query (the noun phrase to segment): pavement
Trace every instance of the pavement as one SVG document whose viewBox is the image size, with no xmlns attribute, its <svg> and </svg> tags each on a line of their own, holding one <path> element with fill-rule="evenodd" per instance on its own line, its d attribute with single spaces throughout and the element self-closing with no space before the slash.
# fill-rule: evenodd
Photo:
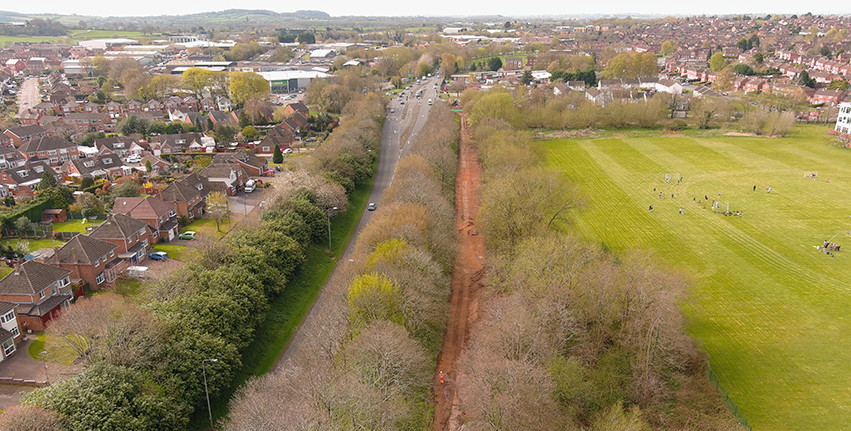
<svg viewBox="0 0 851 431">
<path fill-rule="evenodd" d="M 36 334 L 30 334 L 27 341 L 23 341 L 17 345 L 17 349 L 14 354 L 0 363 L 0 411 L 19 404 L 21 396 L 39 387 L 45 386 L 50 382 L 68 378 L 77 374 L 81 367 L 76 365 L 72 366 L 51 362 L 49 353 L 45 356 L 46 362 L 46 368 L 44 363 L 31 357 L 28 352 L 29 347 L 35 339 Z"/>
</svg>

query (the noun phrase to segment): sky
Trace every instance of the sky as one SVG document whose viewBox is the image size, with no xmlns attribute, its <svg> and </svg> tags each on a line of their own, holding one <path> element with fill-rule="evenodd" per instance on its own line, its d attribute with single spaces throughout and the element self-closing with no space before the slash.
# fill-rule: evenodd
<svg viewBox="0 0 851 431">
<path fill-rule="evenodd" d="M 633 0 L 608 0 L 604 3 L 586 2 L 550 1 L 527 3 L 515 0 L 492 0 L 488 2 L 464 2 L 452 0 L 436 0 L 379 2 L 343 0 L 323 0 L 302 3 L 292 2 L 282 3 L 257 0 L 244 0 L 237 2 L 226 0 L 216 0 L 177 2 L 164 0 L 151 0 L 140 3 L 129 1 L 97 0 L 78 2 L 63 0 L 43 0 L 26 4 L 8 3 L 0 8 L 25 13 L 51 13 L 105 16 L 139 16 L 180 15 L 237 8 L 244 9 L 265 9 L 280 12 L 292 12 L 299 8 L 324 11 L 333 16 L 464 16 L 499 15 L 516 17 L 550 15 L 615 14 L 697 15 L 736 14 L 744 13 L 751 14 L 802 14 L 809 12 L 816 14 L 845 14 L 851 12 L 851 2 L 825 2 L 818 5 L 818 10 L 802 10 L 803 3 L 786 0 L 773 1 L 759 0 L 744 2 L 739 0 L 695 1 L 651 2 L 637 2 Z"/>
</svg>

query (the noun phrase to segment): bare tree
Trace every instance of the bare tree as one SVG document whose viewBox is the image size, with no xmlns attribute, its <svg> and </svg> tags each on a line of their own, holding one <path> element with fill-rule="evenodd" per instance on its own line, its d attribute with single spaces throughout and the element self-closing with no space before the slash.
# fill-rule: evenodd
<svg viewBox="0 0 851 431">
<path fill-rule="evenodd" d="M 60 431 L 64 430 L 64 421 L 60 415 L 49 410 L 38 407 L 25 405 L 19 405 L 4 411 L 0 418 L 0 430 L 5 431 Z"/>
</svg>

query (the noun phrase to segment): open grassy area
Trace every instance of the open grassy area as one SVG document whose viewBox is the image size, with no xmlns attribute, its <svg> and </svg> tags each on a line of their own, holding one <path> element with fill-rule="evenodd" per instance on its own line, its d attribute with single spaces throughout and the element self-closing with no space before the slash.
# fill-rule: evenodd
<svg viewBox="0 0 851 431">
<path fill-rule="evenodd" d="M 29 251 L 31 252 L 41 248 L 52 248 L 55 246 L 60 247 L 65 243 L 60 240 L 43 239 L 29 238 L 5 238 L 0 240 L 0 244 L 10 246 L 14 248 L 19 241 L 24 240 L 29 242 Z"/>
<path fill-rule="evenodd" d="M 68 39 L 64 39 L 59 37 L 35 37 L 13 36 L 0 36 L 0 47 L 6 46 L 13 43 L 38 43 L 42 42 L 57 43 L 71 43 Z"/>
<path fill-rule="evenodd" d="M 185 246 L 168 244 L 166 243 L 159 243 L 154 246 L 154 251 L 163 251 L 167 253 L 170 259 L 174 259 L 180 261 L 187 261 L 190 257 L 186 254 L 191 252 L 191 250 L 185 250 L 188 248 Z"/>
<path fill-rule="evenodd" d="M 73 29 L 68 31 L 69 37 L 76 40 L 108 39 L 113 38 L 125 38 L 138 40 L 156 37 L 161 35 L 155 33 L 154 35 L 144 34 L 139 31 L 104 30 L 92 30 L 88 31 L 84 30 Z"/>
<path fill-rule="evenodd" d="M 623 138 L 542 140 L 549 166 L 565 173 L 586 194 L 590 205 L 575 214 L 575 223 L 567 228 L 617 251 L 634 248 L 651 249 L 657 256 L 693 277 L 693 288 L 682 308 L 690 319 L 689 331 L 709 353 L 712 368 L 755 430 L 811 430 L 844 429 L 851 420 L 848 398 L 851 376 L 847 366 L 851 359 L 851 318 L 847 317 L 851 304 L 851 243 L 848 202 L 851 196 L 851 151 L 834 146 L 825 126 L 802 126 L 785 139 L 723 136 L 700 138 L 661 134 Z M 830 237 L 843 248 L 832 257 L 816 251 L 816 247 Z M 712 199 L 730 204 L 730 211 L 742 211 L 741 218 L 712 212 Z M 666 183 L 665 174 L 682 174 L 683 181 Z M 803 178 L 804 171 L 819 171 L 818 181 Z"/>
<path fill-rule="evenodd" d="M 283 293 L 272 301 L 264 322 L 256 331 L 254 340 L 246 349 L 242 357 L 243 366 L 234 378 L 231 389 L 211 400 L 214 418 L 218 419 L 227 415 L 229 402 L 235 391 L 249 379 L 255 376 L 260 376 L 271 371 L 280 354 L 285 350 L 296 330 L 306 316 L 334 268 L 338 257 L 342 254 L 353 234 L 361 215 L 366 207 L 372 185 L 371 181 L 356 189 L 352 194 L 347 212 L 332 219 L 332 257 L 325 250 L 326 246 L 314 244 L 309 247 L 306 261 L 298 273 L 287 284 Z M 190 430 L 201 430 L 209 424 L 205 410 L 196 410 L 189 427 Z"/>
<path fill-rule="evenodd" d="M 216 221 L 211 218 L 202 218 L 200 219 L 196 219 L 184 228 L 180 230 L 181 233 L 187 231 L 195 231 L 198 235 L 218 240 L 225 234 L 233 223 L 228 223 L 227 218 L 219 222 L 221 231 L 218 231 L 216 227 Z"/>
<path fill-rule="evenodd" d="M 53 223 L 53 230 L 56 232 L 74 232 L 85 233 L 87 227 L 95 227 L 102 223 L 102 220 L 98 220 L 88 221 L 84 223 L 80 220 L 69 220 L 69 221 L 58 223 Z"/>
</svg>

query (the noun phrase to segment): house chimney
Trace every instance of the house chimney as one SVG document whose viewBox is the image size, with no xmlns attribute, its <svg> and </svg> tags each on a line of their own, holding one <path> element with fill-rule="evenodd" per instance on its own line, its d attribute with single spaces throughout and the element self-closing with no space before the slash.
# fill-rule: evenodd
<svg viewBox="0 0 851 431">
<path fill-rule="evenodd" d="M 14 272 L 15 276 L 16 276 L 20 275 L 21 265 L 20 263 L 16 263 L 14 268 Z"/>
</svg>

